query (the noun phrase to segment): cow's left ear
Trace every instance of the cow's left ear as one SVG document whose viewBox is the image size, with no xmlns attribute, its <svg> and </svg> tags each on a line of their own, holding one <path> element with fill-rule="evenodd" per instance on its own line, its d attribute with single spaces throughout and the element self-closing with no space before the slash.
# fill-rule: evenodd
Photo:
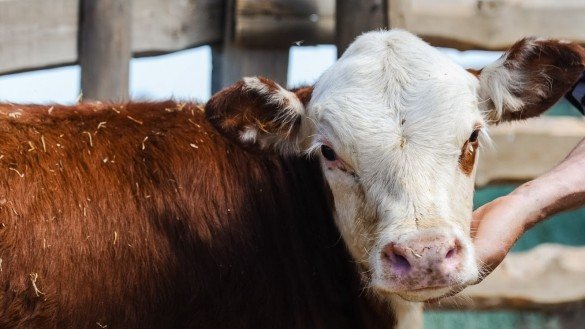
<svg viewBox="0 0 585 329">
<path fill-rule="evenodd" d="M 479 93 L 480 108 L 485 111 L 489 120 L 493 123 L 524 119 L 539 115 L 553 105 L 574 85 L 585 69 L 585 50 L 580 46 L 574 43 L 564 41 L 530 38 L 526 38 L 514 44 L 499 60 L 479 71 L 480 88 Z"/>
<path fill-rule="evenodd" d="M 262 77 L 248 77 L 215 94 L 207 103 L 205 109 L 207 119 L 221 132 L 230 139 L 248 149 L 259 151 L 274 151 L 286 154 L 298 154 L 303 150 L 311 129 L 306 118 L 306 106 L 310 99 L 312 91 L 311 87 L 288 91 L 272 80 Z"/>
</svg>

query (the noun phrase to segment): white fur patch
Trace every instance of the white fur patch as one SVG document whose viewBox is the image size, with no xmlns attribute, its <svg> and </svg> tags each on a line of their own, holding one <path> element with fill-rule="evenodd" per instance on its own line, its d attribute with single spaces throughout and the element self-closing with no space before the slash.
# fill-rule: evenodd
<svg viewBox="0 0 585 329">
<path fill-rule="evenodd" d="M 297 115 L 304 114 L 304 106 L 295 94 L 285 89 L 277 83 L 276 85 L 278 89 L 275 91 L 271 91 L 268 85 L 264 83 L 257 77 L 246 77 L 243 78 L 246 88 L 250 90 L 254 90 L 259 94 L 267 96 L 269 103 L 283 107 L 283 110 L 289 111 Z"/>
<path fill-rule="evenodd" d="M 252 143 L 256 141 L 256 139 L 258 131 L 253 127 L 246 127 L 240 134 L 240 138 L 243 142 L 248 143 Z"/>
<path fill-rule="evenodd" d="M 412 302 L 406 301 L 396 295 L 391 298 L 391 305 L 393 309 L 396 316 L 397 322 L 396 329 L 402 329 L 423 328 L 423 303 Z"/>
<path fill-rule="evenodd" d="M 479 78 L 481 87 L 480 92 L 480 102 L 484 104 L 491 100 L 494 106 L 494 112 L 490 116 L 492 120 L 499 121 L 502 117 L 505 111 L 517 112 L 521 110 L 524 105 L 522 100 L 511 93 L 520 90 L 524 86 L 520 85 L 523 80 L 521 74 L 503 66 L 507 54 L 506 54 L 492 64 L 484 68 Z"/>
</svg>

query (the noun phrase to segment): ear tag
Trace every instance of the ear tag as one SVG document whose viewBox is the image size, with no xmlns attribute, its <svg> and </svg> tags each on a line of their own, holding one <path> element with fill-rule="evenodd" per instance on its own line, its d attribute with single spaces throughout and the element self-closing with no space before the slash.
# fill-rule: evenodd
<svg viewBox="0 0 585 329">
<path fill-rule="evenodd" d="M 569 92 L 565 96 L 570 103 L 578 109 L 581 113 L 585 115 L 585 71 L 581 77 L 581 78 Z"/>
</svg>

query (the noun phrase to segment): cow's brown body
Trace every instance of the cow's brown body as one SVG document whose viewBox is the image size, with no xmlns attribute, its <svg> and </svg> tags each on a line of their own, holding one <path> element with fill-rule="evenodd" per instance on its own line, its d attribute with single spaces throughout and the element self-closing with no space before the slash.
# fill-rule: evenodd
<svg viewBox="0 0 585 329">
<path fill-rule="evenodd" d="M 359 281 L 358 275 L 333 222 L 321 174 L 315 163 L 253 154 L 231 144 L 207 122 L 201 109 L 195 105 L 168 102 L 119 105 L 82 105 L 66 107 L 0 105 L 0 315 L 0 328 L 196 328 L 338 328 L 391 327 L 394 321 L 389 310 L 373 305 Z"/>
</svg>

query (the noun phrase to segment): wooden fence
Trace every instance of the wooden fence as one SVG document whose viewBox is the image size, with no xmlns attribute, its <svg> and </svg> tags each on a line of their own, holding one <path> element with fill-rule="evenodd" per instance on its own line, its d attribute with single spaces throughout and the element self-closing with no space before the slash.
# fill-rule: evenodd
<svg viewBox="0 0 585 329">
<path fill-rule="evenodd" d="M 451 0 L 437 2 L 432 0 L 201 0 L 4 0 L 0 3 L 0 75 L 11 73 L 79 63 L 82 67 L 82 89 L 86 97 L 99 99 L 127 97 L 128 62 L 131 57 L 150 56 L 203 45 L 213 45 L 213 89 L 216 90 L 248 74 L 261 74 L 273 77 L 277 81 L 286 82 L 289 47 L 294 44 L 312 45 L 322 43 L 335 43 L 341 53 L 360 32 L 389 26 L 409 29 L 435 44 L 460 48 L 502 49 L 521 37 L 527 35 L 558 37 L 585 42 L 585 3 L 579 0 L 555 1 L 551 0 Z"/>
<path fill-rule="evenodd" d="M 585 2 L 578 0 L 445 0 L 184 0 L 0 0 L 0 75 L 80 63 L 83 99 L 112 100 L 128 98 L 128 68 L 131 57 L 152 56 L 204 45 L 212 45 L 212 89 L 216 91 L 246 75 L 264 75 L 286 84 L 289 48 L 294 44 L 309 45 L 325 43 L 336 44 L 340 54 L 356 36 L 364 31 L 391 26 L 411 30 L 436 45 L 465 49 L 503 49 L 525 35 L 537 35 L 585 42 Z M 543 247 L 525 255 L 513 255 L 505 262 L 515 264 L 502 266 L 483 284 L 467 289 L 468 299 L 446 301 L 431 308 L 450 309 L 456 305 L 458 309 L 547 309 L 571 305 L 573 319 L 584 322 L 585 283 L 582 263 L 574 265 L 574 259 L 585 260 L 585 249 L 564 249 Z M 477 177 L 478 186 L 503 181 L 523 181 L 542 173 L 559 161 L 585 134 L 585 122 L 579 118 L 544 118 L 523 124 L 497 127 L 491 132 L 496 149 L 484 153 Z M 541 275 L 521 276 L 513 274 L 532 272 Z M 545 259 L 537 263 L 525 260 Z"/>
</svg>

